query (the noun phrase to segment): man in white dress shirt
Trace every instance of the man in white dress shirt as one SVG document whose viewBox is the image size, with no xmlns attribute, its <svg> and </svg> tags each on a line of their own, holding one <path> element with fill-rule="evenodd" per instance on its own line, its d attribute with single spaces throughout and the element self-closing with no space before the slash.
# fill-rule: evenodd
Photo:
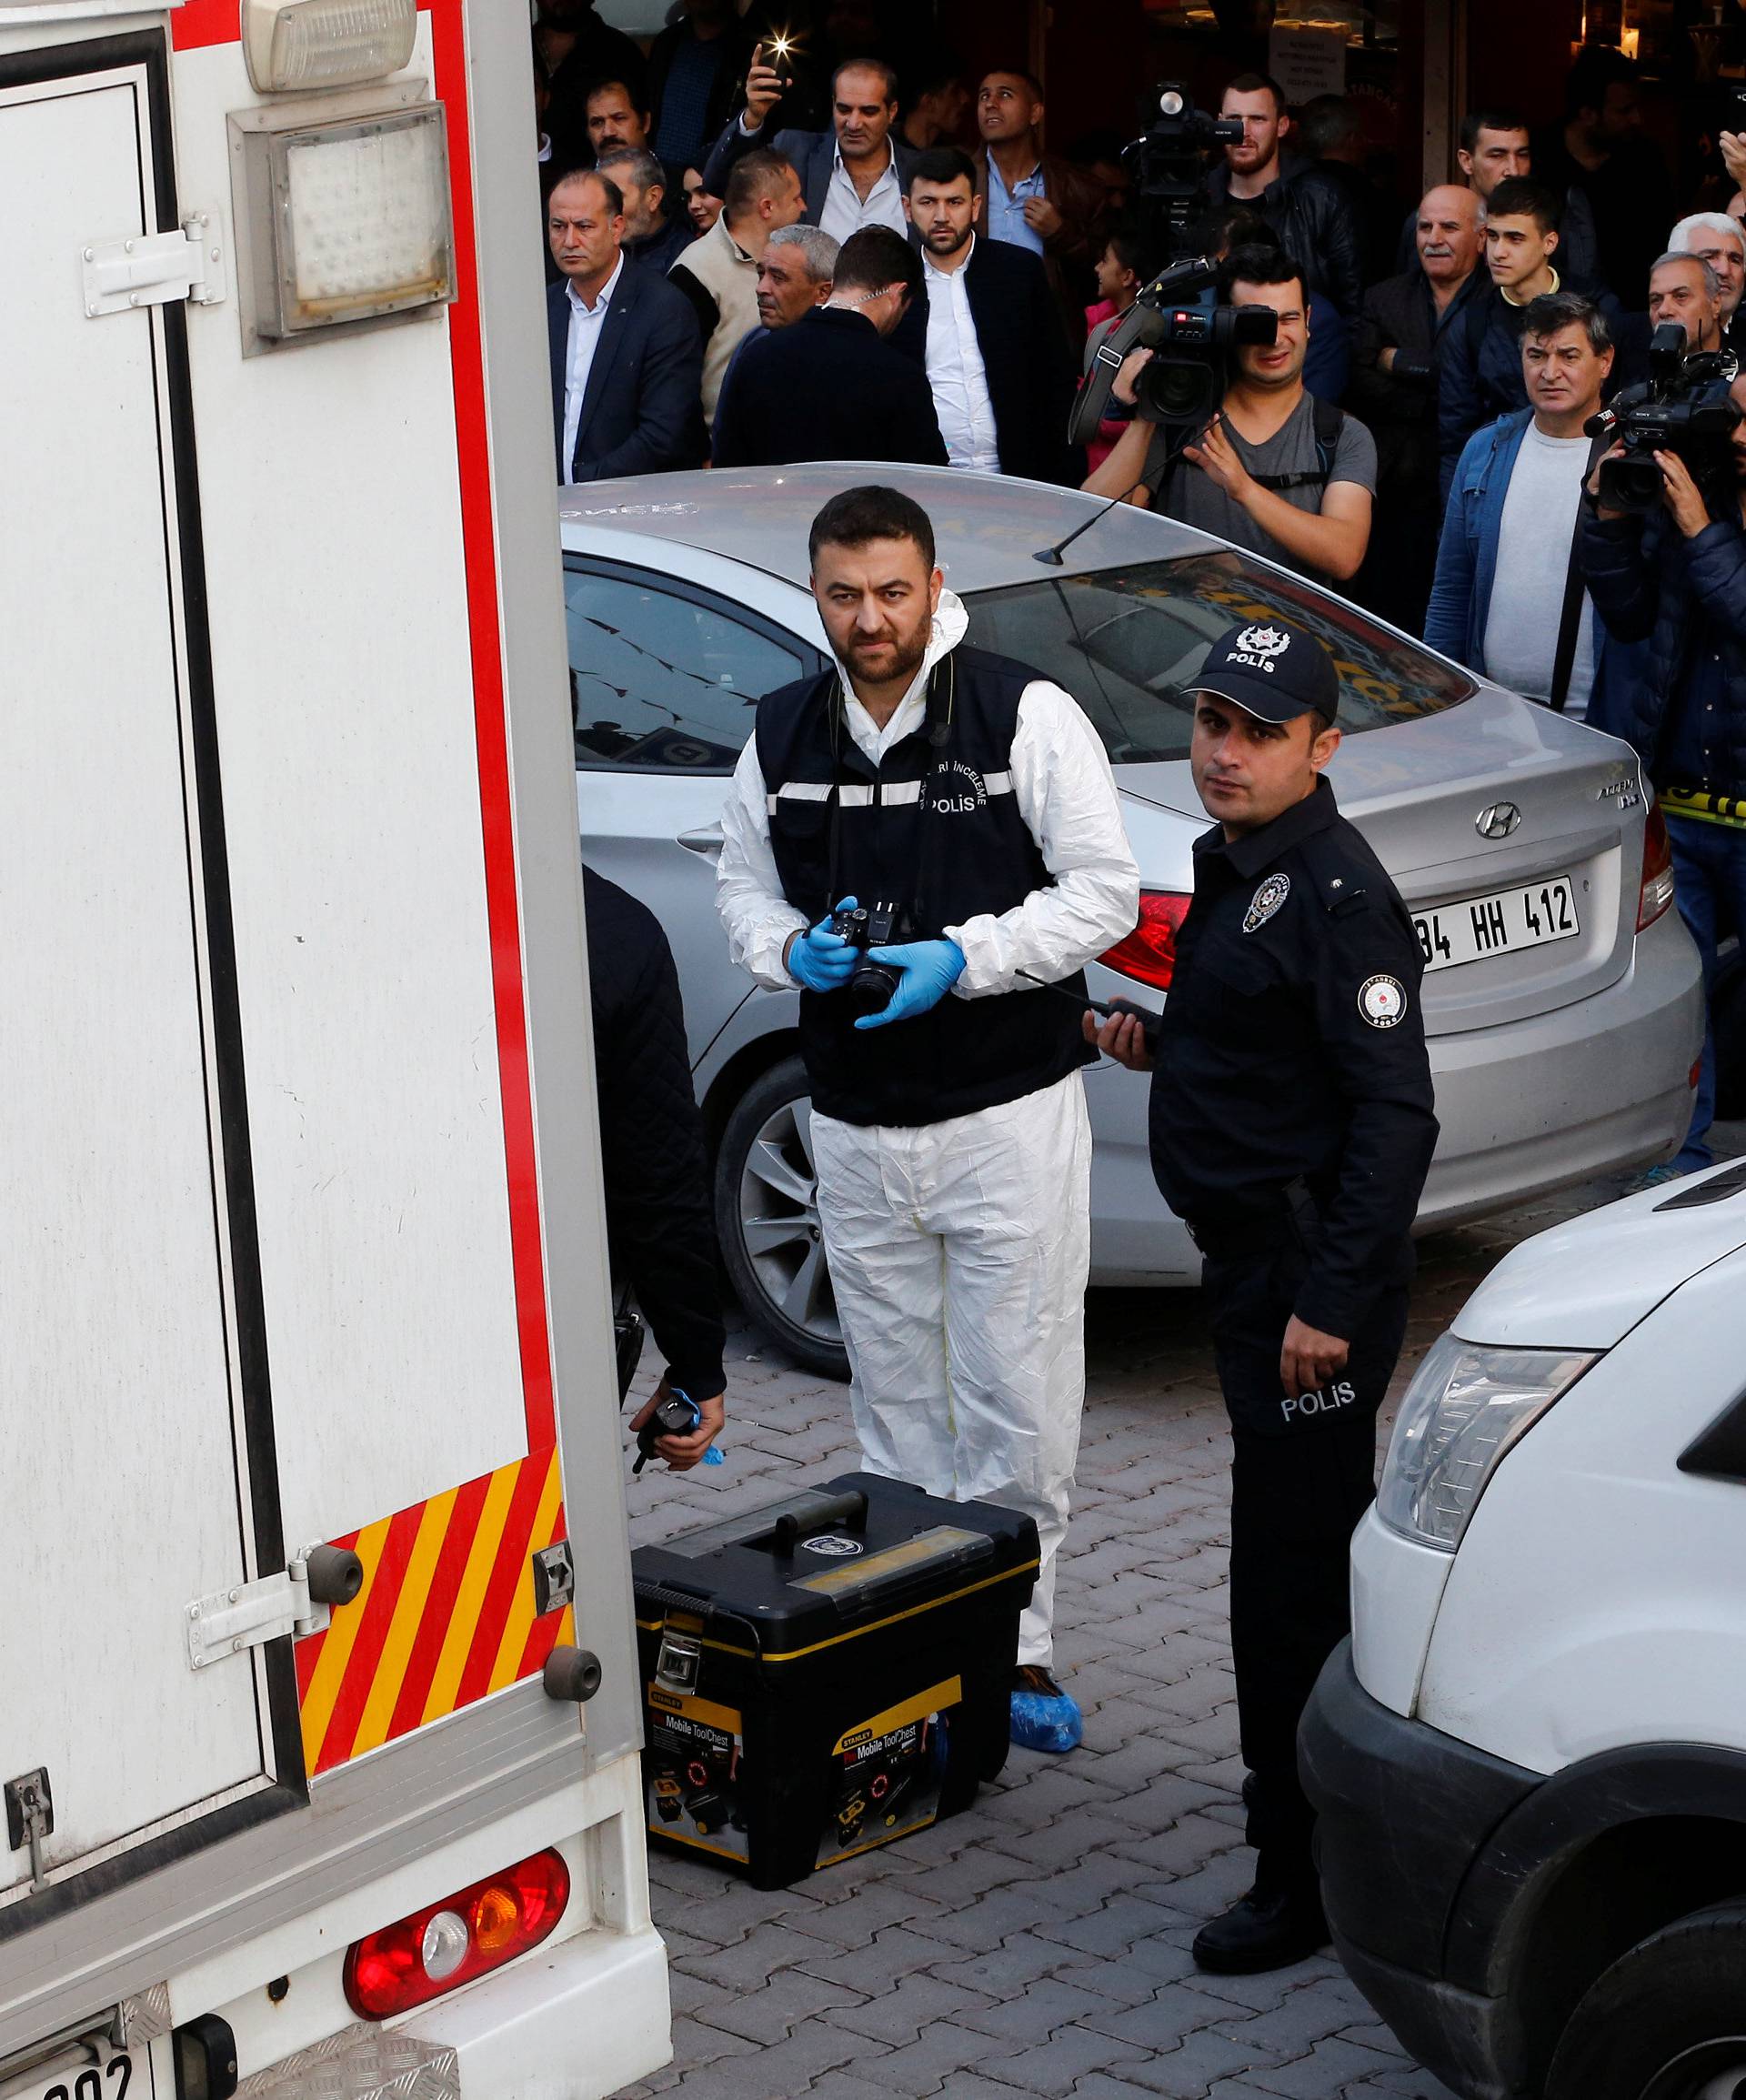
<svg viewBox="0 0 1746 2100">
<path fill-rule="evenodd" d="M 1070 469 L 1063 436 L 1073 382 L 1071 357 L 1040 259 L 1012 244 L 991 243 L 980 230 L 985 207 L 971 159 L 954 146 L 935 146 L 918 155 L 910 171 L 904 207 L 922 248 L 928 301 L 926 367 L 942 437 L 953 467 L 1054 481 L 1078 477 Z"/>
</svg>

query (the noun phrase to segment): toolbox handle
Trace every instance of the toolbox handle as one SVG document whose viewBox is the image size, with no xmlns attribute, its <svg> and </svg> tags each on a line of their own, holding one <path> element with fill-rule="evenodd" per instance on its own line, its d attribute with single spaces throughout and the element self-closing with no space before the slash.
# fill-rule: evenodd
<svg viewBox="0 0 1746 2100">
<path fill-rule="evenodd" d="M 854 1490 L 820 1500 L 800 1518 L 788 1511 L 778 1517 L 772 1534 L 775 1552 L 790 1558 L 801 1540 L 844 1525 L 864 1532 L 868 1514 L 868 1497 L 863 1491 Z"/>
</svg>

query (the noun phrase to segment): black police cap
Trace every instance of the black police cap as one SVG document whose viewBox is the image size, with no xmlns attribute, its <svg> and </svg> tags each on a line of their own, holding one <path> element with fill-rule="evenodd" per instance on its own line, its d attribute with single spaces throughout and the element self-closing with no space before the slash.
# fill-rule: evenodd
<svg viewBox="0 0 1746 2100">
<path fill-rule="evenodd" d="M 1225 698 L 1262 720 L 1281 725 L 1313 708 L 1332 720 L 1337 713 L 1340 679 L 1325 646 L 1306 630 L 1276 622 L 1260 621 L 1235 624 L 1214 643 L 1190 689 Z"/>
</svg>

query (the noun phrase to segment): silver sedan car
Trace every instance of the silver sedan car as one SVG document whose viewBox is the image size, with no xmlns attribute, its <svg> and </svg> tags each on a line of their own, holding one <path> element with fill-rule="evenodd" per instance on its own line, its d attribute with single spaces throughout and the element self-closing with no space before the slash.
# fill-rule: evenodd
<svg viewBox="0 0 1746 2100">
<path fill-rule="evenodd" d="M 1191 885 L 1190 841 L 1206 827 L 1188 767 L 1192 683 L 1209 642 L 1235 619 L 1288 618 L 1318 634 L 1338 661 L 1343 742 L 1330 771 L 1340 802 L 1387 864 L 1414 915 L 1427 965 L 1423 997 L 1442 1133 L 1419 1219 L 1422 1229 L 1483 1214 L 1604 1171 L 1671 1157 L 1687 1124 L 1704 1019 L 1698 956 L 1674 909 L 1667 838 L 1628 747 L 1483 682 L 1329 593 L 1223 542 L 1125 506 L 1109 511 L 1076 491 L 939 469 L 808 467 L 669 475 L 559 490 L 579 821 L 584 859 L 649 904 L 667 932 L 678 964 L 697 1088 L 711 1137 L 723 1259 L 748 1314 L 808 1365 L 840 1372 L 843 1353 L 818 1229 L 807 1083 L 796 1044 L 797 995 L 759 990 L 730 963 L 712 898 L 726 787 L 764 692 L 825 667 L 825 638 L 808 587 L 808 527 L 822 502 L 846 486 L 877 478 L 903 488 L 931 514 L 947 583 L 967 604 L 970 640 L 1034 666 L 1076 696 L 1106 742 L 1143 883 L 1139 925 L 1089 972 L 1093 996 L 1162 1000 Z M 1094 1135 L 1092 1281 L 1157 1286 L 1197 1281 L 1199 1256 L 1157 1192 L 1147 1156 L 1147 1087 L 1103 1062 L 1086 1073 Z"/>
</svg>

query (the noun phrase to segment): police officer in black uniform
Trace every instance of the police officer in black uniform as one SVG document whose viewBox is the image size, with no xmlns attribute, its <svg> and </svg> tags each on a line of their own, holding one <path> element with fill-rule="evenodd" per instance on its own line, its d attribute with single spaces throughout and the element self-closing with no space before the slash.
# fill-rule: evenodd
<svg viewBox="0 0 1746 2100">
<path fill-rule="evenodd" d="M 1150 1150 L 1159 1187 L 1200 1247 L 1216 1359 L 1232 1430 L 1231 1633 L 1256 1880 L 1248 1896 L 1199 1934 L 1193 1951 L 1201 1968 L 1235 1974 L 1285 1966 L 1327 1941 L 1310 1850 L 1312 1814 L 1297 1779 L 1296 1725 L 1322 1663 L 1349 1630 L 1348 1552 L 1352 1530 L 1374 1494 L 1376 1418 L 1403 1340 L 1413 1254 L 1409 1235 L 1438 1132 L 1419 996 L 1422 960 L 1410 919 L 1391 880 L 1359 831 L 1340 814 L 1323 770 L 1338 746 L 1338 676 L 1314 636 L 1274 622 L 1233 627 L 1211 649 L 1198 683 L 1190 761 L 1197 789 L 1216 826 L 1195 842 L 1194 899 L 1178 936 L 1174 973 L 1153 1059 L 1136 1019 L 1084 1020 L 1087 1038 L 1135 1070 L 1151 1070 Z"/>
</svg>

